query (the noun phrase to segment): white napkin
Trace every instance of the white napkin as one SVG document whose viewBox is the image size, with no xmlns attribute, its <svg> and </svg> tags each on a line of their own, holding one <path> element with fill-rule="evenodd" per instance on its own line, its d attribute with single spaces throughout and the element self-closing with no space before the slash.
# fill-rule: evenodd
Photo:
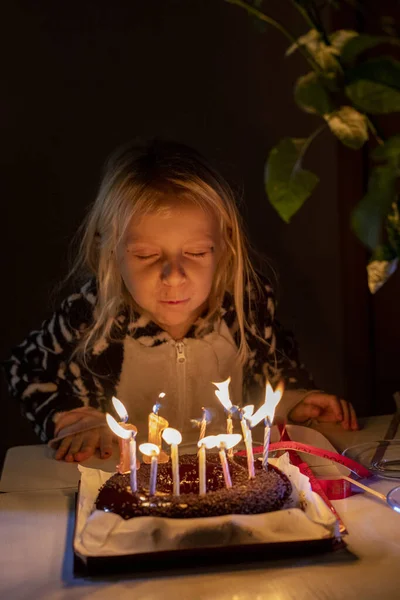
<svg viewBox="0 0 400 600">
<path fill-rule="evenodd" d="M 206 518 L 188 519 L 172 519 L 157 517 L 139 517 L 126 520 L 115 514 L 93 509 L 99 488 L 109 478 L 110 474 L 80 466 L 81 478 L 77 520 L 74 543 L 75 551 L 82 556 L 107 556 L 204 547 L 242 544 L 321 539 L 334 536 L 339 537 L 337 522 L 334 516 L 320 497 L 311 490 L 309 479 L 290 463 L 288 454 L 286 453 L 278 459 L 270 459 L 271 463 L 283 471 L 291 480 L 293 492 L 289 503 L 290 507 L 275 512 L 256 515 L 230 515 Z"/>
</svg>

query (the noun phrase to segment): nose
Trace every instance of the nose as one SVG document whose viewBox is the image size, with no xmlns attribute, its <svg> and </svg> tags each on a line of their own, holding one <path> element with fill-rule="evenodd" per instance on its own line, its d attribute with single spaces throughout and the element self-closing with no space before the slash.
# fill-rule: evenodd
<svg viewBox="0 0 400 600">
<path fill-rule="evenodd" d="M 185 282 L 186 278 L 186 274 L 182 265 L 176 260 L 168 260 L 163 264 L 162 271 L 161 275 L 163 283 L 172 287 L 174 286 L 178 286 Z"/>
</svg>

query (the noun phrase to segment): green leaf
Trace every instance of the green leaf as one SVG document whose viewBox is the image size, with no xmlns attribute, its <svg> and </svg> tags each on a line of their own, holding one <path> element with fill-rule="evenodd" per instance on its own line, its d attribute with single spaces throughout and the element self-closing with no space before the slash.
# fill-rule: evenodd
<svg viewBox="0 0 400 600">
<path fill-rule="evenodd" d="M 357 37 L 359 37 L 359 33 L 353 30 L 338 30 L 329 35 L 329 39 L 331 43 L 338 52 L 338 53 L 342 52 L 343 46 L 344 48 L 349 41 Z"/>
<path fill-rule="evenodd" d="M 368 280 L 368 286 L 372 294 L 375 294 L 386 282 L 396 270 L 398 265 L 398 257 L 388 259 L 373 258 L 367 266 Z M 379 248 L 378 254 L 385 255 L 385 248 Z"/>
<path fill-rule="evenodd" d="M 383 218 L 386 216 L 396 196 L 396 183 L 397 175 L 396 170 L 389 166 L 376 166 L 372 171 L 369 180 L 367 193 L 354 210 L 352 216 L 352 227 L 358 238 L 373 251 L 380 244 Z"/>
<path fill-rule="evenodd" d="M 334 46 L 326 44 L 321 35 L 316 29 L 311 29 L 304 35 L 298 38 L 295 43 L 290 46 L 284 55 L 289 56 L 301 46 L 305 48 L 312 56 L 315 61 L 326 75 L 334 77 L 336 73 L 341 69 L 337 59 L 339 52 Z"/>
<path fill-rule="evenodd" d="M 325 118 L 331 130 L 338 139 L 345 145 L 353 149 L 358 149 L 362 147 L 368 138 L 368 128 L 366 116 L 349 106 L 342 106 L 341 108 L 329 115 L 325 115 Z"/>
<path fill-rule="evenodd" d="M 294 93 L 295 100 L 299 107 L 306 112 L 315 113 L 322 115 L 332 112 L 334 105 L 327 90 L 326 90 L 317 74 L 312 71 L 297 80 Z"/>
<path fill-rule="evenodd" d="M 386 36 L 378 36 L 363 34 L 358 34 L 355 36 L 350 36 L 341 49 L 341 59 L 343 63 L 348 65 L 353 63 L 360 54 L 367 50 L 382 44 L 400 45 L 400 41 L 394 37 Z"/>
<path fill-rule="evenodd" d="M 364 114 L 349 106 L 342 106 L 337 110 L 330 114 L 324 116 L 333 134 L 345 145 L 353 149 L 360 149 L 368 139 L 368 127 L 367 120 Z"/>
<path fill-rule="evenodd" d="M 375 114 L 387 113 L 400 111 L 400 62 L 389 57 L 383 57 L 367 61 L 346 72 L 347 84 L 345 90 L 346 94 L 352 101 L 354 105 L 368 113 Z"/>
<path fill-rule="evenodd" d="M 388 239 L 390 246 L 397 257 L 400 258 L 400 196 L 398 196 L 397 201 L 393 202 L 391 210 L 387 217 L 386 228 L 388 236 Z"/>
<path fill-rule="evenodd" d="M 374 159 L 387 161 L 392 162 L 395 164 L 398 164 L 400 159 L 400 134 L 387 139 L 384 143 L 375 148 L 371 155 Z"/>
<path fill-rule="evenodd" d="M 319 180 L 318 176 L 311 172 L 301 169 L 301 158 L 307 146 L 308 139 L 299 139 L 285 138 L 274 148 L 270 152 L 266 166 L 265 179 L 266 189 L 270 202 L 284 221 L 288 224 L 294 214 L 298 211 L 305 201 L 312 193 Z"/>
</svg>

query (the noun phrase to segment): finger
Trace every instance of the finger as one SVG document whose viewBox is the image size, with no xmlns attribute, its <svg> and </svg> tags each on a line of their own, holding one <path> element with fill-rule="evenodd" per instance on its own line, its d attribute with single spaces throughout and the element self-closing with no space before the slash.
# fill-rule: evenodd
<svg viewBox="0 0 400 600">
<path fill-rule="evenodd" d="M 100 433 L 100 456 L 105 459 L 111 456 L 112 452 L 112 440 L 113 438 L 111 430 L 108 428 L 103 428 Z"/>
<path fill-rule="evenodd" d="M 350 426 L 352 430 L 358 430 L 359 426 L 358 427 L 358 422 L 357 418 L 356 413 L 352 404 L 350 403 L 349 402 L 350 414 Z"/>
<path fill-rule="evenodd" d="M 303 401 L 307 405 L 319 406 L 320 410 L 320 422 L 341 422 L 343 418 L 343 413 L 341 403 L 337 396 L 324 393 L 312 393 Z"/>
<path fill-rule="evenodd" d="M 76 459 L 74 457 L 77 452 L 81 449 L 83 443 L 84 437 L 84 433 L 78 433 L 74 435 L 73 434 L 71 445 L 67 454 L 66 459 L 68 462 L 72 462 Z"/>
<path fill-rule="evenodd" d="M 99 444 L 99 432 L 98 428 L 88 431 L 84 434 L 81 446 L 74 455 L 74 459 L 79 462 L 87 459 L 94 454 L 95 451 Z"/>
<path fill-rule="evenodd" d="M 55 455 L 56 460 L 60 460 L 64 458 L 66 455 L 70 447 L 72 439 L 72 436 L 68 436 L 61 440 L 61 441 Z"/>
<path fill-rule="evenodd" d="M 346 430 L 350 428 L 350 412 L 349 405 L 346 401 L 341 399 L 340 401 L 341 403 L 343 414 L 343 418 L 341 422 L 342 427 Z"/>
</svg>

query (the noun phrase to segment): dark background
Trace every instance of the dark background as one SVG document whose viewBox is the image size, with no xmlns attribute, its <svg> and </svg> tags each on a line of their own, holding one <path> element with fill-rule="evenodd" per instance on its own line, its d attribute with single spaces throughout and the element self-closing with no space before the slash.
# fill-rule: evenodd
<svg viewBox="0 0 400 600">
<path fill-rule="evenodd" d="M 2 142 L 0 148 L 2 215 L 1 256 L 2 270 L 0 359 L 6 359 L 13 344 L 18 343 L 52 311 L 66 292 L 53 291 L 68 271 L 68 246 L 96 192 L 102 163 L 115 146 L 137 135 L 161 135 L 189 143 L 206 154 L 238 190 L 253 246 L 265 254 L 278 275 L 279 318 L 296 333 L 304 360 L 313 373 L 319 387 L 352 400 L 360 415 L 393 412 L 392 393 L 400 387 L 398 363 L 399 318 L 391 308 L 399 304 L 400 281 L 398 272 L 372 300 L 368 294 L 365 268 L 366 254 L 348 228 L 348 211 L 362 195 L 366 174 L 366 161 L 362 154 L 341 148 L 327 132 L 323 133 L 312 146 L 304 164 L 322 177 L 316 192 L 287 227 L 268 203 L 263 187 L 264 162 L 270 148 L 285 136 L 307 137 L 320 123 L 315 117 L 302 113 L 294 104 L 292 90 L 296 78 L 308 70 L 299 52 L 284 59 L 288 44 L 281 34 L 270 27 L 263 33 L 243 11 L 221 0 L 93 0 L 77 1 L 13 1 L 2 7 Z M 0 435 L 1 451 L 12 445 L 38 442 L 28 423 L 20 417 L 18 404 L 10 398 L 2 381 Z M 297 36 L 308 30 L 289 2 L 270 2 L 276 15 Z M 349 8 L 342 24 L 352 27 L 356 24 L 356 15 Z M 377 25 L 366 20 L 366 30 Z"/>
</svg>

